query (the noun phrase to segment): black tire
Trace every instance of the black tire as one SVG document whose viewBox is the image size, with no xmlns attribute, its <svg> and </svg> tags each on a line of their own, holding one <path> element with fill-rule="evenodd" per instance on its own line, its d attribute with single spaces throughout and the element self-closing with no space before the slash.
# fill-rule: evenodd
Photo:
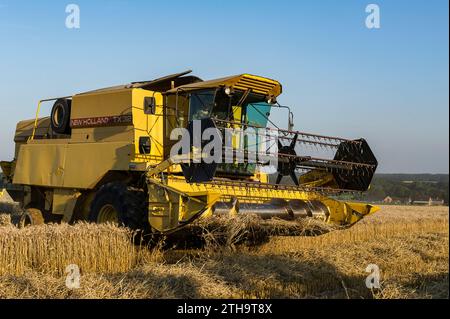
<svg viewBox="0 0 450 319">
<path fill-rule="evenodd" d="M 32 226 L 43 225 L 45 222 L 44 218 L 41 211 L 39 209 L 33 208 L 29 208 L 21 215 L 19 223 L 19 228 L 23 228 L 28 226 Z"/>
<path fill-rule="evenodd" d="M 65 99 L 58 99 L 54 104 L 51 113 L 51 127 L 54 132 L 60 134 L 70 134 L 71 132 L 70 122 L 71 104 L 71 100 Z"/>
<path fill-rule="evenodd" d="M 89 220 L 96 223 L 99 222 L 99 214 L 102 208 L 108 205 L 112 206 L 117 214 L 118 224 L 121 226 L 127 227 L 133 230 L 140 230 L 145 233 L 149 233 L 150 229 L 148 221 L 148 213 L 147 196 L 143 190 L 130 187 L 123 183 L 119 182 L 113 182 L 103 185 L 99 190 L 92 201 L 90 211 Z"/>
<path fill-rule="evenodd" d="M 41 192 L 38 188 L 32 187 L 32 195 L 33 201 L 24 207 L 25 210 L 38 210 L 42 216 L 46 224 L 47 223 L 57 223 L 57 224 L 61 223 L 62 219 L 63 219 L 63 215 L 55 214 L 52 213 L 51 208 L 50 211 L 49 211 L 45 209 L 45 199 L 42 195 L 42 189 Z"/>
</svg>

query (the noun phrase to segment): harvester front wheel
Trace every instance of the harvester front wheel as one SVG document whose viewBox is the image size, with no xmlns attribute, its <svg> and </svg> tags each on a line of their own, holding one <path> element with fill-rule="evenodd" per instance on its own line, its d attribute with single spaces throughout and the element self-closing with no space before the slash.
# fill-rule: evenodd
<svg viewBox="0 0 450 319">
<path fill-rule="evenodd" d="M 33 208 L 28 208 L 21 216 L 19 222 L 19 228 L 23 228 L 28 226 L 32 226 L 41 225 L 45 223 L 45 221 L 42 213 L 39 209 Z"/>
<path fill-rule="evenodd" d="M 147 217 L 147 196 L 143 190 L 134 188 L 120 182 L 113 182 L 103 185 L 99 190 L 92 201 L 89 219 L 91 222 L 100 223 L 104 223 L 109 222 L 135 230 L 140 230 L 147 232 L 149 228 Z"/>
</svg>

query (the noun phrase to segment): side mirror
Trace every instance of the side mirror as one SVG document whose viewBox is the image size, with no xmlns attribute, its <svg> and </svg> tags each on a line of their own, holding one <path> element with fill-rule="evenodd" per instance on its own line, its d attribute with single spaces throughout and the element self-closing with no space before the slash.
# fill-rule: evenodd
<svg viewBox="0 0 450 319">
<path fill-rule="evenodd" d="M 152 115 L 156 113 L 156 101 L 154 97 L 145 97 L 144 100 L 144 113 L 150 115 Z"/>
<path fill-rule="evenodd" d="M 288 119 L 288 129 L 289 131 L 293 131 L 294 127 L 293 113 L 291 112 L 289 112 Z"/>
</svg>

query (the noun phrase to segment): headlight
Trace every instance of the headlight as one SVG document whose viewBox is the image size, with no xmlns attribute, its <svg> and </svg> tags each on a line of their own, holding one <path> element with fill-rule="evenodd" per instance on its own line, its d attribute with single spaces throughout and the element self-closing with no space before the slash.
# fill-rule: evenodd
<svg viewBox="0 0 450 319">
<path fill-rule="evenodd" d="M 233 95 L 234 92 L 233 91 L 231 87 L 226 87 L 224 90 L 225 94 L 227 94 L 229 96 Z"/>
<path fill-rule="evenodd" d="M 277 103 L 277 101 L 276 97 L 272 96 L 268 98 L 267 103 L 272 104 L 272 105 Z"/>
</svg>

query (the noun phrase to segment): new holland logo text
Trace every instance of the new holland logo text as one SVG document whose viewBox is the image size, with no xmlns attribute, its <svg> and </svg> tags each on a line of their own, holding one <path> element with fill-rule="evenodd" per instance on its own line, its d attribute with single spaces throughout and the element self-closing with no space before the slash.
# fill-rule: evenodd
<svg viewBox="0 0 450 319">
<path fill-rule="evenodd" d="M 93 127 L 102 126 L 121 125 L 132 124 L 132 117 L 131 113 L 126 115 L 111 116 L 99 117 L 95 117 L 76 119 L 71 119 L 71 128 Z"/>
</svg>

